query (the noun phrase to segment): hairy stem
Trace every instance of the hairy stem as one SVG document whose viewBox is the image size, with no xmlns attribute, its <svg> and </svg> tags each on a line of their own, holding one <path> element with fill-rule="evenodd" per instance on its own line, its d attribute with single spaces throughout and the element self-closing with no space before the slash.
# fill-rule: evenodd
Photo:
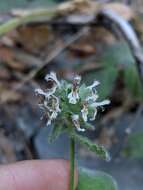
<svg viewBox="0 0 143 190">
<path fill-rule="evenodd" d="M 75 158 L 75 143 L 74 138 L 71 137 L 70 142 L 70 190 L 74 190 L 74 172 Z"/>
</svg>

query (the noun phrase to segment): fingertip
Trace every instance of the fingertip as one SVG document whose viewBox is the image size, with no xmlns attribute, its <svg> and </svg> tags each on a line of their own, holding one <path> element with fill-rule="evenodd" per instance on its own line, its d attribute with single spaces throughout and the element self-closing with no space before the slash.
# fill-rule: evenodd
<svg viewBox="0 0 143 190">
<path fill-rule="evenodd" d="M 25 161 L 19 162 L 15 164 L 11 164 L 7 166 L 2 166 L 0 169 L 0 181 L 1 181 L 0 185 L 0 189 L 9 190 L 33 190 L 31 189 L 38 190 L 56 190 L 54 189 L 63 190 L 68 190 L 69 188 L 69 162 L 65 160 L 61 160 L 57 159 L 55 160 L 45 160 Z M 77 168 L 75 171 L 75 185 L 77 185 L 78 177 L 77 172 Z"/>
</svg>

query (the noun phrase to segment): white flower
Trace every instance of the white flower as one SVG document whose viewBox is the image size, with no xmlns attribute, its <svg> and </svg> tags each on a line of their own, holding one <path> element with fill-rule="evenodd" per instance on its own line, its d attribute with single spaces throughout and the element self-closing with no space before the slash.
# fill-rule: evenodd
<svg viewBox="0 0 143 190">
<path fill-rule="evenodd" d="M 54 72 L 50 72 L 50 74 L 47 74 L 45 78 L 46 82 L 47 80 L 48 86 L 45 92 L 41 89 L 37 89 L 35 90 L 36 94 L 38 94 L 44 96 L 45 98 L 49 98 L 50 96 L 54 94 L 58 86 L 59 88 L 60 86 L 60 84 L 57 78 L 55 73 Z"/>
<path fill-rule="evenodd" d="M 100 84 L 100 82 L 95 80 L 92 85 L 88 86 L 87 88 L 91 89 L 91 90 Z"/>
<path fill-rule="evenodd" d="M 39 104 L 39 107 L 44 111 L 44 115 L 46 115 L 48 119 L 47 125 L 51 125 L 52 120 L 56 119 L 58 115 L 59 111 L 60 113 L 61 111 L 59 103 L 59 98 L 53 95 L 51 95 L 47 97 L 46 96 L 42 103 Z"/>
<path fill-rule="evenodd" d="M 59 98 L 53 95 L 53 99 L 54 97 L 56 101 L 55 103 L 55 107 L 54 107 L 56 111 L 57 112 L 61 112 L 61 110 L 59 106 L 60 106 L 59 103 Z"/>
<path fill-rule="evenodd" d="M 72 117 L 72 121 L 74 125 L 78 131 L 83 132 L 86 130 L 82 128 L 80 128 L 79 117 L 79 115 L 75 114 L 70 117 Z"/>
<path fill-rule="evenodd" d="M 52 120 L 56 119 L 58 114 L 56 111 L 53 111 L 51 115 L 50 115 L 48 119 L 47 126 L 51 125 Z"/>
<path fill-rule="evenodd" d="M 87 97 L 86 100 L 88 102 L 92 101 L 96 101 L 97 100 L 99 96 L 98 97 L 97 93 L 92 93 L 92 95 Z"/>
<path fill-rule="evenodd" d="M 46 93 L 41 89 L 35 89 L 35 92 L 36 94 L 46 96 Z"/>
<path fill-rule="evenodd" d="M 61 110 L 59 106 L 59 98 L 52 94 L 56 93 L 55 92 L 58 86 L 59 88 L 60 86 L 60 85 L 59 81 L 58 81 L 55 73 L 53 72 L 49 73 L 51 74 L 46 75 L 45 80 L 46 80 L 48 84 L 48 87 L 45 93 L 42 89 L 36 89 L 35 92 L 40 95 L 43 96 L 43 100 L 41 101 L 39 105 L 41 109 L 43 109 L 45 113 L 44 113 L 48 118 L 47 126 L 48 125 L 50 125 L 52 120 L 56 119 L 58 115 L 59 112 L 61 112 Z"/>
<path fill-rule="evenodd" d="M 95 102 L 90 106 L 95 107 L 100 107 L 105 105 L 109 105 L 110 104 L 110 100 L 104 100 L 100 102 Z"/>
<path fill-rule="evenodd" d="M 73 91 L 72 89 L 71 93 L 68 94 L 69 103 L 74 104 L 76 104 L 79 99 L 79 95 L 77 91 Z"/>
<path fill-rule="evenodd" d="M 102 107 L 102 106 L 110 104 L 110 100 L 106 100 L 99 102 L 95 102 L 90 105 L 94 110 L 94 114 L 92 118 L 90 118 L 91 121 L 95 120 L 97 113 L 97 107 Z"/>
<path fill-rule="evenodd" d="M 51 125 L 51 119 L 48 119 L 47 123 L 46 124 L 47 126 Z"/>
<path fill-rule="evenodd" d="M 49 100 L 52 105 L 50 106 L 48 106 L 49 112 L 49 116 L 48 120 L 47 125 L 50 125 L 52 120 L 56 119 L 58 115 L 59 112 L 61 112 L 61 110 L 59 106 L 59 98 L 58 98 L 55 96 L 53 94 Z M 48 105 L 48 102 L 47 103 Z"/>
<path fill-rule="evenodd" d="M 68 95 L 69 103 L 74 104 L 76 104 L 78 102 L 79 98 L 79 91 L 78 93 L 79 89 L 79 85 L 81 80 L 81 77 L 79 76 L 75 76 L 73 82 L 72 88 L 70 93 Z"/>
<path fill-rule="evenodd" d="M 56 75 L 56 73 L 52 72 L 49 73 L 51 74 L 47 74 L 45 78 L 46 82 L 47 80 L 48 85 L 47 92 L 46 90 L 47 96 L 47 97 L 55 93 L 55 92 L 58 86 L 59 87 L 60 87 L 60 83 L 57 78 Z"/>
<path fill-rule="evenodd" d="M 50 74 L 48 74 L 45 76 L 45 80 L 48 81 L 50 80 L 56 83 L 58 87 L 59 85 L 60 87 L 60 82 L 58 80 L 55 72 L 50 72 Z"/>
<path fill-rule="evenodd" d="M 99 81 L 97 81 L 95 80 L 92 85 L 88 86 L 87 88 L 91 90 L 92 92 L 92 96 L 87 97 L 86 100 L 88 101 L 93 100 L 91 101 L 96 101 L 97 100 L 99 96 L 98 97 L 97 90 L 94 88 L 100 84 Z"/>
<path fill-rule="evenodd" d="M 87 122 L 88 118 L 88 109 L 86 103 L 85 105 L 84 103 L 83 108 L 81 111 L 83 120 L 86 122 Z"/>
<path fill-rule="evenodd" d="M 94 113 L 92 118 L 90 118 L 90 121 L 94 121 L 96 117 L 97 113 L 97 108 L 95 106 L 94 111 Z"/>
<path fill-rule="evenodd" d="M 77 75 L 74 77 L 74 81 L 72 81 L 78 85 L 80 84 L 81 80 L 81 76 Z"/>
</svg>

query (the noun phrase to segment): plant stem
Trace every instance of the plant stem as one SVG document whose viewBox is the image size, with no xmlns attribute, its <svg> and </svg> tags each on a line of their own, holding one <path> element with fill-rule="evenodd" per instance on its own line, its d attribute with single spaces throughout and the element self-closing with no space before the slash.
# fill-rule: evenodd
<svg viewBox="0 0 143 190">
<path fill-rule="evenodd" d="M 74 172 L 75 158 L 75 143 L 74 138 L 71 137 L 70 142 L 70 190 L 74 190 Z"/>
<path fill-rule="evenodd" d="M 12 18 L 12 19 L 0 25 L 0 37 L 6 33 L 10 31 L 23 24 L 27 24 L 27 23 L 39 21 L 44 20 L 48 21 L 46 20 L 48 20 L 54 16 L 56 15 L 57 11 L 56 7 L 55 9 L 42 9 L 30 11 L 26 14 L 24 14 L 24 15 L 20 17 L 20 16 L 16 18 Z"/>
</svg>

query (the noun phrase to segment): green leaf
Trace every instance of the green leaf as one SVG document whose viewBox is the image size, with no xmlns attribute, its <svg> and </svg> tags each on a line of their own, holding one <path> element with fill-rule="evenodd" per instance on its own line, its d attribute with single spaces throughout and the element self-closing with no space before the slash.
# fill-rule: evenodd
<svg viewBox="0 0 143 190">
<path fill-rule="evenodd" d="M 80 96 L 81 100 L 85 100 L 85 98 L 91 95 L 91 91 L 87 88 L 85 84 L 82 84 L 79 89 L 79 98 Z"/>
<path fill-rule="evenodd" d="M 137 132 L 139 133 L 132 134 L 129 136 L 127 144 L 124 150 L 123 149 L 123 154 L 128 157 L 136 158 L 139 159 L 137 158 L 143 159 L 143 132 Z"/>
<path fill-rule="evenodd" d="M 138 72 L 136 68 L 135 61 L 127 44 L 123 42 L 119 42 L 121 43 L 114 44 L 113 46 L 109 47 L 105 50 L 105 52 L 100 60 L 105 67 L 113 67 L 115 68 L 117 72 L 122 69 L 124 76 L 123 80 L 125 83 L 126 87 L 129 91 L 132 97 L 138 100 L 143 99 L 143 91 L 139 77 L 139 76 Z M 109 79 L 110 81 L 110 78 Z"/>
<path fill-rule="evenodd" d="M 112 66 L 108 66 L 103 69 L 99 71 L 95 71 L 88 73 L 90 72 L 84 74 L 83 79 L 86 83 L 91 84 L 92 84 L 93 80 L 96 80 L 100 82 L 101 84 L 97 87 L 98 89 L 98 91 L 100 99 L 104 99 L 108 97 L 110 94 L 114 86 L 116 78 L 117 78 L 118 72 L 117 68 Z M 107 64 L 108 64 L 110 65 L 111 64 L 107 62 Z"/>
<path fill-rule="evenodd" d="M 128 46 L 125 42 L 122 41 L 122 42 L 117 43 L 111 46 L 109 46 L 106 48 L 102 57 L 100 60 L 102 62 L 102 66 L 103 65 L 108 67 L 111 66 L 109 67 L 114 66 L 118 67 L 116 66 L 120 65 L 125 66 L 133 65 L 135 62 L 130 50 Z"/>
<path fill-rule="evenodd" d="M 94 172 L 90 170 L 84 169 L 80 169 L 79 172 L 79 181 L 77 190 L 118 190 L 116 181 L 109 175 L 103 172 L 99 171 Z"/>
<path fill-rule="evenodd" d="M 135 65 L 127 67 L 124 70 L 124 80 L 127 87 L 129 91 L 133 97 L 140 100 L 143 99 L 143 90 L 139 76 L 137 72 L 137 70 L 135 66 Z"/>
<path fill-rule="evenodd" d="M 86 137 L 79 135 L 76 133 L 72 133 L 72 137 L 82 145 L 86 146 L 88 149 L 94 152 L 100 157 L 103 159 L 108 160 L 106 161 L 110 161 L 110 157 L 108 152 L 107 151 L 104 147 L 104 146 L 96 144 L 97 143 L 94 143 L 91 141 Z"/>
</svg>

